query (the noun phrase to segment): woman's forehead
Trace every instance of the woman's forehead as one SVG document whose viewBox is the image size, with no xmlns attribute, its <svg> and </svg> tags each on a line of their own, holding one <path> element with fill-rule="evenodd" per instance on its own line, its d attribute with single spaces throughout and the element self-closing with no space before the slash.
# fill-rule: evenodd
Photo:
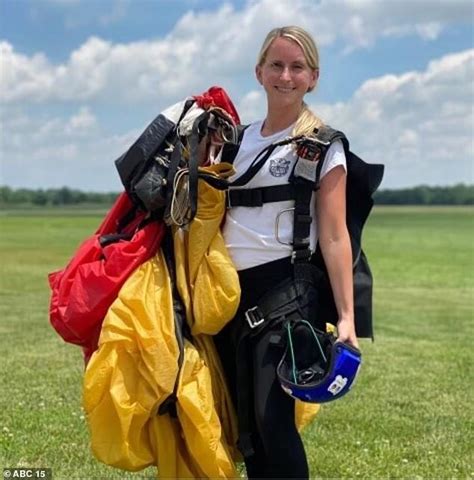
<svg viewBox="0 0 474 480">
<path fill-rule="evenodd" d="M 278 37 L 274 40 L 273 40 L 268 49 L 266 57 L 268 59 L 270 58 L 275 59 L 280 58 L 293 61 L 300 61 L 305 62 L 305 56 L 303 51 L 299 44 L 291 39 L 283 37 Z"/>
</svg>

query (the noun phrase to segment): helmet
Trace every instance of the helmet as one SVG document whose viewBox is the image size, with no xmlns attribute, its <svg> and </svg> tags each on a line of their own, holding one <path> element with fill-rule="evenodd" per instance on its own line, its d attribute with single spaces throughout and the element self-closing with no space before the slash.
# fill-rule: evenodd
<svg viewBox="0 0 474 480">
<path fill-rule="evenodd" d="M 286 350 L 277 368 L 277 376 L 284 391 L 294 398 L 311 403 L 322 403 L 335 400 L 346 394 L 354 384 L 361 362 L 361 354 L 358 349 L 348 344 L 337 341 L 333 333 L 326 333 L 316 329 L 307 320 L 298 320 L 293 322 L 288 322 L 286 328 L 288 336 Z"/>
</svg>

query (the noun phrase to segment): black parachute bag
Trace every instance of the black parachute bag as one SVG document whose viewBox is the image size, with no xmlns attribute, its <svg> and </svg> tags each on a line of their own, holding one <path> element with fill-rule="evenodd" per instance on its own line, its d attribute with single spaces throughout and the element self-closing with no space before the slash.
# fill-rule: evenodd
<svg viewBox="0 0 474 480">
<path fill-rule="evenodd" d="M 164 210 L 167 201 L 168 185 L 168 176 L 173 153 L 178 154 L 176 147 L 178 138 L 177 126 L 194 102 L 192 99 L 185 102 L 183 110 L 177 124 L 161 113 L 150 123 L 131 147 L 114 162 L 123 185 L 134 203 L 146 211 L 153 212 Z"/>
</svg>

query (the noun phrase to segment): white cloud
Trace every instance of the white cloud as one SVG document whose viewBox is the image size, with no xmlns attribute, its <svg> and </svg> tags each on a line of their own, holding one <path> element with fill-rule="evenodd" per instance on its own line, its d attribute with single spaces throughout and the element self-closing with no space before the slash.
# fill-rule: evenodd
<svg viewBox="0 0 474 480">
<path fill-rule="evenodd" d="M 401 75 L 388 75 L 366 81 L 347 102 L 330 105 L 313 105 L 313 109 L 317 112 L 330 124 L 346 132 L 351 142 L 353 150 L 369 162 L 386 164 L 384 187 L 395 187 L 420 184 L 451 184 L 459 182 L 474 183 L 473 163 L 474 159 L 474 106 L 473 101 L 474 49 L 445 56 L 430 62 L 426 70 L 409 72 Z"/>
<path fill-rule="evenodd" d="M 257 91 L 253 90 L 244 95 L 237 106 L 237 110 L 239 113 L 240 118 L 242 123 L 245 124 L 255 120 L 257 118 L 259 118 L 266 109 L 266 99 L 262 89 Z"/>
<path fill-rule="evenodd" d="M 243 10 L 236 10 L 230 3 L 225 3 L 216 11 L 187 12 L 165 37 L 124 44 L 112 43 L 97 37 L 91 37 L 70 55 L 66 63 L 54 64 L 42 53 L 30 56 L 17 52 L 12 45 L 5 41 L 0 44 L 2 74 L 0 80 L 1 100 L 5 102 L 94 101 L 131 103 L 157 101 L 164 96 L 173 101 L 181 97 L 184 92 L 200 91 L 212 83 L 220 84 L 231 91 L 239 88 L 234 78 L 255 62 L 260 43 L 270 28 L 286 24 L 300 24 L 314 34 L 320 45 L 328 45 L 342 38 L 347 51 L 371 46 L 379 36 L 417 35 L 427 39 L 436 38 L 445 26 L 453 22 L 463 22 L 472 17 L 472 3 L 465 0 L 439 2 L 422 0 L 382 2 L 375 0 L 356 1 L 352 0 L 323 0 L 319 3 L 312 0 L 260 0 L 247 3 Z M 124 15 L 127 3 L 121 0 L 114 3 L 114 7 L 102 21 L 107 22 Z"/>
<path fill-rule="evenodd" d="M 423 0 L 398 0 L 394 1 L 366 0 L 322 0 L 318 8 L 318 13 L 323 20 L 328 21 L 332 28 L 336 29 L 346 41 L 346 51 L 351 51 L 359 48 L 370 47 L 378 37 L 399 37 L 411 35 L 418 36 L 426 40 L 434 40 L 449 25 L 453 23 L 472 23 L 472 2 L 468 0 L 437 1 Z"/>
<path fill-rule="evenodd" d="M 138 129 L 132 130 L 123 135 L 106 134 L 99 124 L 89 106 L 81 106 L 77 112 L 66 118 L 59 116 L 48 118 L 44 116 L 28 116 L 22 108 L 10 107 L 2 110 L 2 122 L 1 171 L 0 184 L 6 184 L 15 187 L 39 188 L 69 186 L 86 190 L 120 190 L 121 186 L 113 161 L 130 146 L 140 133 Z"/>
<path fill-rule="evenodd" d="M 30 57 L 15 52 L 12 45 L 3 40 L 0 44 L 0 84 L 1 100 L 5 102 L 26 100 L 35 96 L 39 96 L 45 98 L 44 92 L 48 95 L 54 83 L 53 72 L 53 68 L 44 54 L 40 53 L 34 55 Z"/>
<path fill-rule="evenodd" d="M 84 106 L 80 108 L 78 113 L 72 116 L 68 122 L 65 127 L 65 132 L 69 135 L 86 135 L 93 131 L 97 126 L 97 120 L 90 110 L 88 106 Z"/>
<path fill-rule="evenodd" d="M 408 72 L 400 75 L 387 75 L 365 81 L 348 101 L 331 104 L 315 104 L 308 95 L 307 100 L 316 113 L 331 125 L 344 131 L 350 140 L 353 151 L 371 163 L 385 163 L 386 171 L 383 188 L 393 188 L 422 184 L 451 184 L 459 182 L 473 183 L 473 170 L 474 148 L 473 144 L 474 114 L 472 85 L 474 49 L 446 56 L 432 61 L 425 70 Z M 83 105 L 68 118 L 28 117 L 21 108 L 8 106 L 2 119 L 4 127 L 2 154 L 4 177 L 0 182 L 15 186 L 39 187 L 68 185 L 84 189 L 117 190 L 121 188 L 113 161 L 135 141 L 142 129 L 134 129 L 122 135 L 109 135 L 101 126 L 89 105 Z M 243 122 L 253 120 L 265 110 L 265 95 L 255 89 L 245 95 L 236 103 Z"/>
</svg>

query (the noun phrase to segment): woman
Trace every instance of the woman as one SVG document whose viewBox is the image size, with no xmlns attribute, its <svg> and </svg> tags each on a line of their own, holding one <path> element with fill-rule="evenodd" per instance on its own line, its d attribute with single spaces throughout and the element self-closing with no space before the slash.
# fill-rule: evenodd
<svg viewBox="0 0 474 480">
<path fill-rule="evenodd" d="M 305 95 L 316 87 L 319 75 L 319 61 L 317 48 L 311 36 L 302 28 L 291 26 L 272 30 L 267 36 L 261 49 L 255 71 L 257 79 L 265 91 L 267 99 L 267 112 L 264 120 L 251 123 L 244 132 L 234 164 L 236 171 L 235 179 L 241 176 L 264 148 L 289 136 L 304 134 L 309 135 L 322 124 L 303 101 Z M 244 312 L 257 303 L 262 296 L 293 273 L 293 266 L 290 260 L 293 222 L 291 211 L 292 201 L 263 203 L 260 207 L 239 206 L 229 209 L 223 231 L 225 242 L 239 274 L 242 292 L 241 302 L 238 314 L 215 340 L 234 399 L 237 405 L 237 377 L 242 373 L 236 365 L 236 341 L 245 321 Z M 252 370 L 250 374 L 252 407 L 251 446 L 244 454 L 248 478 L 308 478 L 308 467 L 303 445 L 294 423 L 294 400 L 281 389 L 275 373 L 276 366 L 281 357 L 281 350 L 272 348 L 273 328 L 269 328 L 255 340 L 248 340 L 247 353 Z M 318 240 L 328 272 L 338 315 L 337 331 L 338 339 L 358 347 L 354 323 L 351 245 L 346 225 L 345 199 L 346 183 L 346 159 L 341 141 L 336 141 L 328 148 L 320 175 L 319 189 L 313 194 L 312 203 L 311 248 L 313 252 Z M 285 145 L 275 149 L 260 170 L 244 187 L 251 188 L 287 184 L 297 158 L 293 146 Z"/>
</svg>

